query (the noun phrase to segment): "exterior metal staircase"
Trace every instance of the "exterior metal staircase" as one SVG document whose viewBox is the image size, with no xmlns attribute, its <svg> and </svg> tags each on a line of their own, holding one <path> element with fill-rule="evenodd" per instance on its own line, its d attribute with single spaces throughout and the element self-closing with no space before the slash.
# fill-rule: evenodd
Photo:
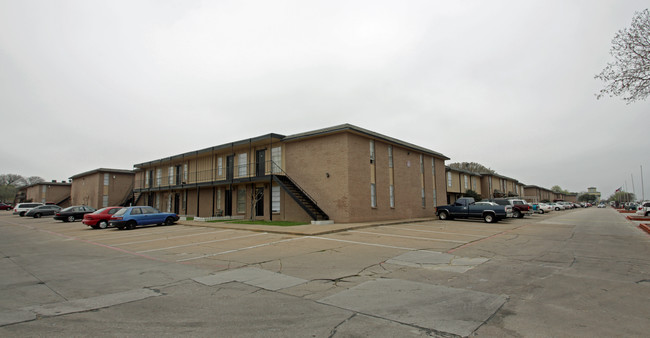
<svg viewBox="0 0 650 338">
<path fill-rule="evenodd" d="M 322 210 L 312 198 L 289 177 L 284 175 L 273 175 L 273 180 L 278 183 L 281 188 L 286 192 L 309 214 L 312 219 L 317 221 L 324 220 L 329 220 L 329 216 Z"/>
</svg>

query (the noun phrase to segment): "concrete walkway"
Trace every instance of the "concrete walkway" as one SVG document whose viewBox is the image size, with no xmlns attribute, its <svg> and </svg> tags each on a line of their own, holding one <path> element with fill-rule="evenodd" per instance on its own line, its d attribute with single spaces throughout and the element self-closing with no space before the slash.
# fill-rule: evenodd
<svg viewBox="0 0 650 338">
<path fill-rule="evenodd" d="M 209 222 L 187 221 L 179 221 L 176 223 L 188 226 L 193 226 L 210 227 L 224 229 L 246 230 L 249 231 L 296 235 L 303 236 L 313 236 L 341 232 L 353 229 L 357 229 L 387 225 L 403 224 L 408 223 L 433 221 L 438 218 L 419 218 L 411 219 L 389 220 L 372 222 L 356 223 L 339 223 L 324 225 L 316 225 L 312 224 L 293 226 L 277 226 L 267 225 L 245 224 L 235 224 L 227 222 Z"/>
</svg>

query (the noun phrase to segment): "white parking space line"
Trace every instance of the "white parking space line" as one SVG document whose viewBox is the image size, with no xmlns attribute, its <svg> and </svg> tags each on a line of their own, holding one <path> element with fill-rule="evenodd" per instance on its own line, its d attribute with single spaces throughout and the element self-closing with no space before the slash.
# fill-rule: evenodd
<svg viewBox="0 0 650 338">
<path fill-rule="evenodd" d="M 145 243 L 157 241 L 171 240 L 181 238 L 195 236 L 211 234 L 226 232 L 231 232 L 235 230 L 218 230 L 220 231 L 215 231 L 199 233 L 192 234 L 186 235 L 174 236 L 161 238 L 146 240 L 138 241 L 123 243 L 116 244 L 113 246 L 121 246 L 135 244 Z"/>
<path fill-rule="evenodd" d="M 355 233 L 369 234 L 383 236 L 394 237 L 412 239 L 422 240 L 433 241 L 447 242 L 454 243 L 459 243 L 463 244 L 468 242 L 468 241 L 446 240 L 447 239 L 425 238 L 412 236 L 396 235 L 379 233 L 360 231 L 356 231 L 352 230 L 348 232 Z"/>
<path fill-rule="evenodd" d="M 268 234 L 268 233 L 264 232 L 266 233 L 256 233 L 254 234 L 235 237 L 215 240 L 200 242 L 186 244 L 173 246 L 169 247 L 152 249 L 140 251 L 137 251 L 137 253 L 144 253 L 172 249 L 184 247 L 193 246 L 210 243 L 220 242 L 238 239 L 258 236 Z"/>
<path fill-rule="evenodd" d="M 133 237 L 148 236 L 152 235 L 152 233 L 159 234 L 166 234 L 180 232 L 196 229 L 204 229 L 204 228 L 181 226 L 183 228 L 178 228 L 169 230 L 153 229 L 157 227 L 138 228 L 137 230 L 126 231 L 122 230 L 122 231 L 115 229 L 107 231 L 103 231 L 107 234 L 100 234 L 96 237 L 89 233 L 89 235 L 94 239 L 107 240 L 127 238 Z M 94 233 L 102 231 L 100 230 L 88 230 Z"/>
<path fill-rule="evenodd" d="M 319 239 L 333 241 L 355 244 L 363 245 L 380 247 L 394 249 L 413 251 L 414 250 L 419 250 L 418 248 L 400 247 L 380 244 L 363 242 L 354 241 L 331 238 L 316 236 L 309 236 L 305 238 Z"/>
<path fill-rule="evenodd" d="M 206 255 L 178 260 L 175 262 L 182 262 L 200 259 L 210 257 L 231 253 L 247 250 L 258 248 L 275 244 L 280 243 L 292 241 L 307 238 L 309 237 L 297 237 L 295 238 L 287 239 L 283 240 L 266 243 L 247 247 L 220 252 Z"/>
<path fill-rule="evenodd" d="M 486 236 L 480 235 L 475 235 L 458 233 L 450 232 L 439 231 L 427 230 L 412 229 L 408 228 L 403 228 L 388 226 L 383 226 L 378 229 L 386 228 L 391 229 L 403 230 L 419 232 L 430 233 L 442 234 L 457 235 L 482 238 Z"/>
</svg>

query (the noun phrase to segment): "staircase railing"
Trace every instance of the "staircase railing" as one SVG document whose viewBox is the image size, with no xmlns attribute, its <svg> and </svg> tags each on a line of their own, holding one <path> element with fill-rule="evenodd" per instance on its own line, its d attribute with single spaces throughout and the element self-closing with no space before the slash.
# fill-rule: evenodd
<svg viewBox="0 0 650 338">
<path fill-rule="evenodd" d="M 286 177 L 294 185 L 308 198 L 316 205 L 318 205 L 318 204 L 312 196 L 307 193 L 305 189 L 304 189 L 287 174 L 281 167 L 277 165 L 272 161 L 271 160 L 272 170 L 272 174 L 274 175 L 279 174 L 275 171 L 276 167 L 282 174 L 282 176 Z"/>
</svg>

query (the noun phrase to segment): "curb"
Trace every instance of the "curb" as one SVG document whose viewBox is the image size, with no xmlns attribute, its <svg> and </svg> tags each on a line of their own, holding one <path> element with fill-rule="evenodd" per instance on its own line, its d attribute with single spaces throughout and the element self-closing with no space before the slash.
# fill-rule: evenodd
<svg viewBox="0 0 650 338">
<path fill-rule="evenodd" d="M 639 228 L 643 230 L 649 234 L 650 234 L 650 224 L 641 224 L 640 223 Z"/>
<path fill-rule="evenodd" d="M 627 216 L 625 217 L 629 220 L 636 221 L 650 221 L 650 217 L 642 216 Z"/>
</svg>

